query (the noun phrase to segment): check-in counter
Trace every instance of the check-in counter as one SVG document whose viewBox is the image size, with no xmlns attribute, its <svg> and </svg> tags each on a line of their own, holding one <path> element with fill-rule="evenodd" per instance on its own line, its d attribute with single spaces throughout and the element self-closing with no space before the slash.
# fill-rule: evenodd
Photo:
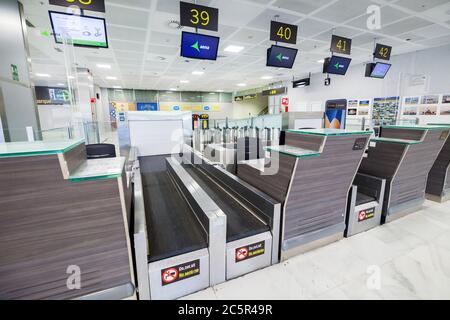
<svg viewBox="0 0 450 320">
<path fill-rule="evenodd" d="M 19 142 L 0 144 L 0 299 L 135 299 L 134 276 L 128 227 L 129 205 L 127 198 L 129 183 L 124 169 L 125 158 L 114 158 L 87 160 L 84 140 L 68 140 L 57 142 Z"/>
<path fill-rule="evenodd" d="M 434 201 L 440 202 L 444 202 L 450 199 L 450 140 L 448 137 L 428 176 L 427 186 L 426 190 L 427 196 L 426 194 L 427 199 Z M 450 126 L 450 124 L 431 124 L 429 125 L 444 126 Z"/>
<path fill-rule="evenodd" d="M 327 129 L 313 129 L 309 130 L 288 130 L 285 135 L 285 145 L 269 147 L 265 149 L 271 153 L 270 158 L 238 162 L 238 176 L 242 179 L 283 204 L 281 222 L 281 259 L 283 260 L 297 254 L 342 238 L 345 230 L 345 218 L 347 206 L 347 196 L 369 140 L 370 132 Z"/>
<path fill-rule="evenodd" d="M 448 136 L 449 127 L 427 126 L 384 126 L 381 130 L 380 138 L 372 139 L 369 147 L 367 156 L 363 161 L 358 172 L 365 174 L 386 179 L 386 186 L 383 204 L 382 223 L 393 220 L 420 209 L 425 199 L 425 191 L 429 172 L 432 167 Z"/>
</svg>

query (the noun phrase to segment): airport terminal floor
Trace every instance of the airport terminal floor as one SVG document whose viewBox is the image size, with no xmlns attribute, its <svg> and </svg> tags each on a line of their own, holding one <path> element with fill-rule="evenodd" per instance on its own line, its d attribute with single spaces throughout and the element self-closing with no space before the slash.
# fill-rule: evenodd
<svg viewBox="0 0 450 320">
<path fill-rule="evenodd" d="M 341 300 L 379 300 L 380 305 L 388 300 L 450 300 L 450 71 L 450 1 L 444 0 L 70 0 L 0 0 L 0 122 L 0 300 L 79 300 L 82 307 L 86 300 L 125 300 L 181 316 L 246 316 L 280 316 L 281 304 L 298 311 L 312 300 Z"/>
</svg>

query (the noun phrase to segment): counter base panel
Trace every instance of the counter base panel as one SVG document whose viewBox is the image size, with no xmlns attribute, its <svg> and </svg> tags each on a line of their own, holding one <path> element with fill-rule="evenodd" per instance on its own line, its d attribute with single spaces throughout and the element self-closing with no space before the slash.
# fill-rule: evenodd
<svg viewBox="0 0 450 320">
<path fill-rule="evenodd" d="M 226 261 L 227 267 L 227 280 L 238 277 L 245 274 L 270 266 L 272 258 L 272 236 L 270 232 L 265 232 L 260 234 L 235 241 L 227 243 L 227 248 L 226 253 L 227 257 Z M 238 261 L 236 257 L 238 249 L 245 247 L 262 242 L 264 243 L 264 253 L 260 255 L 240 261 Z"/>
<path fill-rule="evenodd" d="M 208 249 L 202 249 L 181 255 L 154 262 L 148 264 L 150 292 L 150 296 L 152 300 L 167 300 L 176 299 L 186 295 L 191 294 L 209 287 L 210 283 L 209 254 Z M 198 261 L 198 266 L 200 271 L 197 275 L 173 282 L 163 285 L 163 278 L 162 273 L 166 270 L 178 266 L 191 263 L 194 261 Z"/>
<path fill-rule="evenodd" d="M 208 247 L 206 233 L 198 221 L 194 213 L 173 182 L 165 166 L 165 158 L 168 156 L 150 156 L 139 158 L 143 188 L 143 192 L 147 226 L 149 254 L 149 262 L 153 262 L 184 254 L 190 252 L 206 248 Z"/>
<path fill-rule="evenodd" d="M 341 223 L 336 225 L 302 235 L 292 239 L 283 242 L 281 250 L 281 261 L 284 261 L 290 258 L 309 251 L 319 248 L 340 240 L 344 238 L 345 223 Z"/>
<path fill-rule="evenodd" d="M 440 203 L 443 203 L 450 200 L 450 189 L 446 189 L 445 191 L 444 189 L 442 196 L 439 196 L 430 194 L 426 194 L 426 199 L 428 199 L 428 200 Z"/>
<path fill-rule="evenodd" d="M 385 215 L 385 219 L 384 223 L 394 221 L 415 212 L 419 211 L 423 209 L 423 205 L 425 200 L 425 198 L 418 198 L 420 199 L 415 199 L 407 202 L 400 205 L 394 206 L 389 208 L 386 217 Z"/>
</svg>

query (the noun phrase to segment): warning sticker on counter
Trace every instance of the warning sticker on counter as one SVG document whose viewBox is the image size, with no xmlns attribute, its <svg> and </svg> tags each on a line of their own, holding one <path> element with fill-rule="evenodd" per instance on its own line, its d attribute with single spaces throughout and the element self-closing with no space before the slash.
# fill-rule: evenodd
<svg viewBox="0 0 450 320">
<path fill-rule="evenodd" d="M 358 222 L 364 221 L 369 219 L 374 218 L 375 214 L 375 208 L 371 208 L 369 209 L 360 211 L 358 215 Z"/>
<path fill-rule="evenodd" d="M 190 278 L 196 276 L 200 274 L 200 260 L 198 259 L 193 261 L 182 264 L 164 269 L 161 270 L 161 278 L 163 286 L 179 281 Z"/>
<path fill-rule="evenodd" d="M 442 133 L 440 137 L 440 140 L 445 140 L 447 139 L 449 135 L 449 131 L 446 131 L 442 132 Z"/>
<path fill-rule="evenodd" d="M 360 150 L 364 150 L 366 146 L 367 140 L 367 138 L 358 138 L 357 140 L 356 138 L 353 148 L 354 151 Z"/>
<path fill-rule="evenodd" d="M 261 255 L 265 254 L 265 241 L 261 241 L 253 244 L 242 247 L 239 248 L 235 250 L 235 262 L 241 262 L 248 259 Z"/>
</svg>

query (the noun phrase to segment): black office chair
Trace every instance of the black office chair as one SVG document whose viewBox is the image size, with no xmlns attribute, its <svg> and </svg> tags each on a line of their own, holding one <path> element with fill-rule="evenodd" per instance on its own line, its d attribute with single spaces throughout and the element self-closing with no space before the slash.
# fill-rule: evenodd
<svg viewBox="0 0 450 320">
<path fill-rule="evenodd" d="M 111 158 L 116 157 L 116 154 L 115 145 L 111 144 L 87 144 L 86 147 L 87 155 L 87 159 Z"/>
</svg>

